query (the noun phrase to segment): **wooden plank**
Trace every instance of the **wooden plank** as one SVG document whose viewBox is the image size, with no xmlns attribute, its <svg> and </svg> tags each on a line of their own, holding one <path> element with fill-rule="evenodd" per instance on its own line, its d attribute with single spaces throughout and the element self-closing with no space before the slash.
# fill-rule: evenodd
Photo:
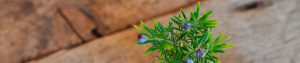
<svg viewBox="0 0 300 63">
<path fill-rule="evenodd" d="M 88 43 L 75 48 L 71 49 L 62 50 L 54 54 L 47 57 L 36 60 L 29 62 L 30 63 L 154 63 L 155 61 L 155 59 L 151 54 L 145 57 L 143 53 L 145 52 L 149 45 L 143 46 L 139 46 L 136 44 L 137 40 L 137 35 L 139 34 L 135 29 L 131 28 L 130 29 L 111 35 L 98 39 L 95 40 Z M 167 24 L 168 19 L 170 18 L 168 17 L 172 15 L 167 15 L 166 16 L 156 19 L 162 22 L 160 23 Z M 152 21 L 147 21 L 146 24 L 149 24 L 147 25 L 152 26 Z"/>
<path fill-rule="evenodd" d="M 248 5 L 253 5 L 254 0 L 241 1 L 217 0 L 212 0 L 202 3 L 202 9 L 210 9 L 214 10 L 213 18 L 220 20 L 220 26 L 212 33 L 218 34 L 222 31 L 225 31 L 227 35 L 233 36 L 227 43 L 233 43 L 238 45 L 226 51 L 226 54 L 220 55 L 221 61 L 223 63 L 289 63 L 298 62 L 300 52 L 298 44 L 300 46 L 299 39 L 299 16 L 300 4 L 296 4 L 300 2 L 299 0 L 272 1 L 265 1 L 259 3 L 258 6 L 264 5 L 260 7 L 249 8 Z M 151 63 L 152 60 L 144 60 L 144 58 L 149 59 L 148 57 L 144 57 L 140 56 L 146 47 L 136 46 L 135 44 L 137 32 L 131 28 L 131 29 L 102 38 L 76 48 L 68 50 L 60 51 L 60 52 L 41 59 L 40 60 L 32 61 L 32 63 L 54 63 L 59 62 L 63 63 L 84 62 L 107 63 L 101 61 L 106 61 L 114 63 L 113 61 L 117 61 L 115 63 L 121 62 L 123 60 L 119 58 L 127 58 L 122 62 L 134 63 L 138 63 L 142 61 Z M 248 8 L 247 10 L 240 10 L 241 7 Z M 270 5 L 265 5 L 265 3 L 271 2 L 273 3 Z M 136 57 L 130 58 L 134 55 L 130 55 L 134 53 Z M 244 3 L 236 6 L 239 3 Z M 159 20 L 163 22 L 166 20 Z M 162 18 L 168 18 L 167 16 Z M 148 22 L 147 24 L 152 24 Z M 109 48 L 111 49 L 104 49 Z M 139 58 L 141 59 L 134 59 Z"/>
<path fill-rule="evenodd" d="M 18 63 L 33 59 L 39 58 L 52 53 L 62 48 L 68 48 L 68 47 L 82 43 L 83 39 L 80 39 L 83 37 L 85 41 L 94 38 L 90 36 L 92 30 L 95 25 L 89 22 L 88 18 L 86 18 L 76 10 L 72 8 L 63 9 L 65 14 L 67 18 L 64 18 L 61 13 L 58 12 L 55 4 L 55 0 L 47 1 L 47 3 L 34 0 L 30 1 L 4 0 L 0 2 L 0 6 L 3 10 L 0 10 L 0 51 L 1 49 L 0 56 L 0 63 Z M 72 27 L 67 23 L 66 19 L 71 19 L 72 24 L 77 27 Z"/>
<path fill-rule="evenodd" d="M 61 8 L 59 9 L 61 10 L 59 10 L 63 17 L 66 19 L 67 23 L 69 23 L 70 26 L 74 28 L 74 31 L 79 34 L 81 39 L 86 41 L 89 40 L 93 39 L 97 37 L 97 35 L 93 35 L 93 30 L 96 30 L 96 26 L 94 21 L 92 21 L 92 19 L 88 17 L 81 11 L 80 12 L 80 8 L 73 6 L 65 6 Z"/>
<path fill-rule="evenodd" d="M 98 27 L 98 32 L 103 35 L 105 35 L 110 34 L 119 30 L 125 29 L 129 27 L 134 24 L 138 23 L 138 21 L 143 20 L 151 19 L 156 16 L 162 15 L 167 13 L 170 12 L 178 10 L 182 7 L 184 7 L 193 3 L 195 3 L 195 0 L 83 0 L 83 3 L 87 5 L 92 13 L 91 13 L 97 20 L 98 25 L 103 25 Z"/>
<path fill-rule="evenodd" d="M 3 63 L 16 63 L 34 58 L 40 55 L 43 55 L 48 54 L 54 51 L 55 50 L 69 46 L 81 42 L 81 41 L 77 35 L 71 29 L 63 18 L 58 14 L 51 16 L 36 16 L 32 15 L 26 16 L 20 16 L 21 18 L 17 20 L 9 20 L 12 19 L 16 19 L 11 17 L 1 20 L 0 33 L 0 40 L 1 44 L 0 50 L 2 50 L 2 52 L 0 52 L 0 62 Z"/>
<path fill-rule="evenodd" d="M 147 0 L 131 0 L 125 1 L 109 0 L 89 0 L 87 3 L 87 0 L 78 1 L 76 0 L 53 0 L 49 1 L 31 0 L 26 1 L 10 0 L 1 0 L 0 3 L 0 36 L 0 50 L 5 51 L 0 53 L 0 58 L 0 63 L 15 63 L 24 62 L 28 60 L 37 59 L 44 56 L 52 53 L 58 50 L 65 48 L 73 47 L 74 45 L 78 45 L 85 41 L 89 41 L 97 37 L 99 37 L 99 33 L 96 32 L 100 30 L 100 34 L 110 34 L 114 31 L 126 28 L 126 26 L 130 26 L 133 24 L 138 23 L 136 19 L 141 20 L 145 20 L 148 18 L 168 12 L 190 3 L 192 1 L 182 0 L 167 0 L 163 1 L 155 0 L 151 1 Z M 86 4 L 88 6 L 83 6 L 82 3 Z M 86 12 L 86 10 L 91 10 L 91 12 Z M 107 15 L 114 15 L 112 16 L 105 16 Z M 127 18 L 131 16 L 133 18 Z M 94 3 L 93 1 L 98 1 Z"/>
</svg>

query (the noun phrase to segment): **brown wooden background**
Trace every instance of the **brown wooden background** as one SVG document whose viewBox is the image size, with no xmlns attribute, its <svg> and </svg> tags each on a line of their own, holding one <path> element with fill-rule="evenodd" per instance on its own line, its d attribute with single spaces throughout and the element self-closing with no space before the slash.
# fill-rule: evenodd
<svg viewBox="0 0 300 63">
<path fill-rule="evenodd" d="M 177 15 L 180 8 L 187 10 L 195 7 L 196 0 L 0 0 L 0 63 L 154 63 L 155 59 L 152 55 L 144 56 L 143 53 L 147 48 L 149 46 L 138 46 L 135 44 L 138 33 L 131 25 L 136 24 L 141 20 L 144 21 L 151 26 L 152 17 L 166 24 L 170 16 Z M 202 2 L 201 10 L 204 11 L 209 9 L 214 10 L 213 18 L 221 21 L 220 25 L 214 33 L 218 34 L 222 31 L 233 37 L 228 43 L 235 43 L 237 46 L 227 51 L 225 55 L 220 55 L 223 63 L 300 63 L 299 58 L 300 60 L 300 20 L 300 0 L 207 0 Z"/>
</svg>

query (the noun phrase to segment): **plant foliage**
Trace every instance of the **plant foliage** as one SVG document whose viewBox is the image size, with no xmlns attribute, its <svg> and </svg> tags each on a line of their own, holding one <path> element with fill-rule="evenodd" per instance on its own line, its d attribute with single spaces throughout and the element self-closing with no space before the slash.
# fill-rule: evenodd
<svg viewBox="0 0 300 63">
<path fill-rule="evenodd" d="M 198 3 L 196 10 L 192 12 L 191 10 L 190 15 L 190 17 L 186 16 L 185 10 L 181 10 L 181 15 L 171 17 L 171 19 L 168 26 L 164 26 L 160 23 L 158 21 L 154 20 L 153 28 L 151 28 L 145 25 L 145 23 L 141 22 L 141 28 L 138 26 L 134 25 L 135 28 L 141 33 L 138 44 L 140 45 L 147 44 L 152 44 L 152 46 L 144 53 L 147 54 L 154 51 L 159 53 L 158 60 L 159 63 L 185 63 L 185 62 L 189 63 L 193 62 L 198 63 L 220 63 L 220 62 L 219 58 L 215 55 L 218 53 L 225 53 L 224 49 L 230 48 L 230 47 L 234 46 L 234 44 L 230 44 L 222 43 L 225 41 L 231 38 L 229 37 L 231 36 L 224 36 L 225 33 L 222 33 L 215 38 L 213 38 L 212 29 L 218 26 L 218 21 L 213 19 L 208 18 L 212 15 L 212 11 L 208 11 L 203 13 L 203 15 L 200 15 L 200 3 Z M 144 39 L 140 39 L 141 37 Z"/>
</svg>

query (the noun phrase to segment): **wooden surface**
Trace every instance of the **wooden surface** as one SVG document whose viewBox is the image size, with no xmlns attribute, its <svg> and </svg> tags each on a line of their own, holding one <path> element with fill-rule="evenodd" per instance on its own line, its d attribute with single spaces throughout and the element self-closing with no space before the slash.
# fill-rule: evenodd
<svg viewBox="0 0 300 63">
<path fill-rule="evenodd" d="M 123 30 L 136 23 L 140 20 L 144 20 L 166 13 L 171 12 L 176 9 L 178 9 L 194 2 L 191 0 L 162 0 L 164 1 L 156 0 L 129 0 L 125 1 L 113 0 L 51 0 L 47 1 L 41 0 L 0 0 L 0 59 L 0 63 L 14 63 L 25 62 L 38 59 L 59 51 L 59 50 L 77 47 L 83 44 L 104 36 L 109 35 L 118 30 Z"/>
<path fill-rule="evenodd" d="M 174 11 L 178 10 L 181 8 L 195 3 L 195 0 L 83 0 L 82 2 L 91 10 L 88 10 L 94 13 L 91 13 L 97 21 L 96 23 L 100 25 L 97 29 L 99 33 L 105 35 L 110 34 L 114 32 L 122 30 L 125 28 L 127 28 L 134 24 L 137 24 L 139 21 L 144 20 L 151 19 L 154 17 L 168 13 Z"/>
<path fill-rule="evenodd" d="M 154 56 L 144 56 L 143 53 L 149 45 L 147 46 L 138 46 L 135 44 L 138 32 L 130 26 L 137 23 L 140 20 L 144 20 L 148 26 L 152 24 L 150 19 L 154 17 L 161 22 L 164 23 L 168 21 L 170 16 L 179 14 L 178 9 L 183 6 L 187 10 L 194 7 L 196 5 L 190 3 L 193 1 L 177 0 L 170 2 L 167 0 L 162 1 L 158 0 L 125 0 L 127 1 L 111 0 L 108 1 L 104 0 L 66 0 L 52 0 L 47 2 L 39 0 L 18 1 L 12 0 L 1 0 L 0 3 L 0 16 L 0 59 L 0 63 L 17 63 L 21 62 L 36 63 L 151 63 L 155 62 Z M 229 35 L 233 38 L 226 42 L 237 44 L 237 46 L 231 49 L 227 50 L 226 54 L 220 56 L 223 63 L 299 63 L 300 55 L 300 29 L 300 1 L 298 0 L 235 0 L 210 0 L 202 3 L 201 10 L 206 10 L 211 9 L 214 11 L 213 18 L 220 20 L 220 24 L 214 33 L 218 34 L 224 31 Z"/>
<path fill-rule="evenodd" d="M 150 53 L 148 56 L 144 56 L 144 53 L 150 45 L 140 46 L 139 46 L 136 44 L 138 35 L 139 34 L 134 28 L 130 28 L 130 29 L 125 30 L 114 34 L 109 36 L 106 36 L 102 38 L 94 40 L 86 44 L 79 46 L 81 47 L 76 47 L 72 49 L 69 49 L 63 50 L 47 57 L 34 61 L 28 63 L 153 63 L 155 62 L 155 58 Z M 159 18 L 158 19 L 161 23 L 166 24 L 169 17 L 173 15 L 170 14 Z M 147 24 L 148 25 L 152 27 L 152 20 L 150 20 L 146 22 Z"/>
<path fill-rule="evenodd" d="M 259 1 L 256 7 L 247 6 L 258 2 L 254 0 L 241 1 L 223 0 L 224 1 L 214 0 L 204 2 L 202 6 L 202 10 L 213 9 L 214 13 L 213 17 L 221 22 L 219 26 L 214 33 L 218 34 L 222 31 L 228 32 L 226 33 L 232 36 L 232 39 L 226 42 L 237 44 L 237 46 L 231 49 L 227 50 L 227 53 L 223 55 L 219 55 L 221 58 L 222 63 L 299 63 L 300 54 L 299 50 L 300 40 L 298 39 L 300 36 L 300 22 L 298 17 L 300 8 L 300 2 L 297 0 L 291 0 L 279 1 L 277 0 Z M 74 63 L 69 61 L 64 62 L 64 60 L 74 60 L 79 59 L 75 62 L 81 62 L 95 61 L 90 63 L 108 63 L 102 61 L 106 61 L 114 63 L 118 63 L 118 61 L 124 61 L 124 63 L 137 63 L 140 61 L 144 61 L 143 59 L 148 57 L 126 59 L 134 62 L 128 62 L 121 59 L 109 59 L 112 57 L 129 57 L 124 55 L 130 55 L 130 52 L 134 51 L 141 53 L 141 50 L 136 50 L 136 48 L 140 48 L 142 47 L 133 46 L 128 49 L 128 51 L 122 51 L 129 45 L 133 45 L 136 40 L 136 32 L 133 28 L 126 30 L 104 38 L 93 41 L 81 47 L 76 48 L 61 52 L 39 60 L 33 61 L 31 63 L 50 63 L 54 62 L 69 63 Z M 109 40 L 105 43 L 115 43 L 115 45 L 111 45 L 103 47 L 91 48 L 86 47 L 89 46 L 96 46 L 103 43 L 102 39 L 103 40 Z M 108 52 L 120 54 L 123 53 L 129 53 L 117 56 L 113 55 L 106 56 L 107 54 L 100 53 L 96 53 L 94 58 L 94 54 L 88 55 L 95 51 Z M 165 16 L 157 19 L 163 22 L 167 21 L 170 15 L 175 15 L 179 14 L 175 12 Z M 117 44 L 120 49 L 114 49 L 104 50 L 101 48 L 109 47 L 113 47 Z M 114 61 L 103 60 L 103 58 L 112 60 Z M 123 42 L 131 44 L 125 44 L 119 45 Z M 150 63 L 153 61 L 146 60 Z M 152 23 L 146 22 L 150 25 Z"/>
</svg>

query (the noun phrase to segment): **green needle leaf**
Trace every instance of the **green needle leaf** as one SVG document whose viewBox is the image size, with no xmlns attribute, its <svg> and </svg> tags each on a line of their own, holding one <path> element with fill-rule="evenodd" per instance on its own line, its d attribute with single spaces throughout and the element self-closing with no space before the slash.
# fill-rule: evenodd
<svg viewBox="0 0 300 63">
<path fill-rule="evenodd" d="M 183 19 L 187 19 L 187 18 L 185 14 L 185 12 L 181 7 L 181 12 L 183 17 L 185 18 Z"/>
<path fill-rule="evenodd" d="M 200 19 L 200 20 L 197 21 L 205 21 L 210 15 L 211 17 L 212 11 L 211 10 L 209 11 L 203 15 Z"/>
<path fill-rule="evenodd" d="M 151 36 L 149 34 L 144 31 L 138 26 L 134 25 L 134 28 L 138 30 L 142 35 Z"/>
<path fill-rule="evenodd" d="M 148 55 L 149 53 L 154 51 L 158 49 L 157 47 L 153 46 L 149 48 L 144 54 L 144 55 Z"/>
<path fill-rule="evenodd" d="M 149 33 L 153 36 L 157 36 L 157 35 L 156 31 L 155 31 L 147 26 L 146 26 L 144 22 L 141 22 L 141 24 L 148 32 Z"/>
<path fill-rule="evenodd" d="M 176 41 L 179 41 L 180 40 L 188 34 L 190 32 L 185 32 L 181 34 L 180 35 Z"/>
<path fill-rule="evenodd" d="M 215 48 L 216 49 L 225 49 L 230 48 L 236 45 L 234 44 L 218 44 L 220 45 L 216 45 Z"/>
</svg>

